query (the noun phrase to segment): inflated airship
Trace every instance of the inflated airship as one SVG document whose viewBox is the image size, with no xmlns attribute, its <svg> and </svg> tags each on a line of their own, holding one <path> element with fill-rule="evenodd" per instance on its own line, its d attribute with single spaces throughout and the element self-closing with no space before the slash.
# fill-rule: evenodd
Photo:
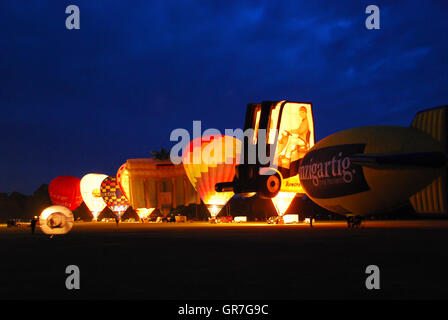
<svg viewBox="0 0 448 320">
<path fill-rule="evenodd" d="M 417 213 L 447 213 L 446 160 L 447 146 L 448 106 L 439 107 L 422 111 L 417 114 L 409 127 L 387 126 L 374 126 L 354 128 L 333 134 L 314 144 L 314 129 L 311 104 L 285 101 L 267 101 L 260 104 L 248 104 L 244 129 L 253 129 L 253 136 L 244 140 L 242 152 L 245 157 L 237 167 L 234 179 L 230 182 L 216 184 L 216 190 L 220 192 L 229 191 L 244 195 L 254 192 L 265 198 L 275 199 L 283 194 L 293 194 L 306 195 L 319 205 L 333 212 L 351 217 L 356 216 L 364 216 L 388 211 L 410 202 Z M 275 150 L 272 161 L 262 164 L 258 158 L 250 164 L 247 157 L 251 150 Z M 259 136 L 264 130 L 265 136 Z"/>
</svg>

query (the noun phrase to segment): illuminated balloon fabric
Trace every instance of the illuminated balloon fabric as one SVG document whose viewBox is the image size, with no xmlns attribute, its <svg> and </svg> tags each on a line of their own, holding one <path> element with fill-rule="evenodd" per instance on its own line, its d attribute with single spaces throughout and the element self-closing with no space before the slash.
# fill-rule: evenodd
<svg viewBox="0 0 448 320">
<path fill-rule="evenodd" d="M 140 219 L 144 219 L 148 218 L 155 209 L 156 208 L 137 208 L 136 211 Z"/>
<path fill-rule="evenodd" d="M 106 207 L 106 204 L 101 196 L 100 190 L 101 184 L 104 179 L 109 176 L 102 174 L 86 174 L 81 180 L 80 186 L 81 192 L 82 197 L 86 205 L 93 215 L 94 219 L 96 219 L 101 211 Z"/>
<path fill-rule="evenodd" d="M 279 192 L 275 197 L 271 199 L 277 212 L 279 216 L 283 216 L 297 194 L 293 192 Z"/>
<path fill-rule="evenodd" d="M 117 181 L 120 188 L 124 195 L 129 202 L 130 199 L 130 189 L 129 172 L 127 169 L 127 165 L 125 162 L 119 169 L 117 173 Z"/>
<path fill-rule="evenodd" d="M 120 217 L 126 211 L 129 206 L 129 202 L 128 201 L 121 190 L 118 184 L 116 177 L 106 177 L 101 184 L 101 195 L 105 202 L 108 207 L 115 213 Z"/>
<path fill-rule="evenodd" d="M 80 179 L 76 177 L 72 176 L 60 176 L 55 178 L 50 182 L 49 187 L 49 195 L 51 200 L 54 205 L 59 205 L 64 206 L 73 211 L 83 202 L 80 189 Z"/>
<path fill-rule="evenodd" d="M 130 188 L 129 201 L 130 205 L 136 210 L 142 208 L 148 209 L 153 208 L 159 209 L 162 214 L 168 214 L 171 209 L 180 206 L 187 206 L 190 204 L 200 204 L 201 202 L 198 192 L 194 188 L 186 174 L 183 164 L 174 164 L 169 160 L 160 160 L 152 158 L 150 159 L 128 159 L 126 163 L 126 169 L 129 174 L 129 184 Z"/>
<path fill-rule="evenodd" d="M 214 185 L 219 182 L 227 182 L 232 180 L 234 172 L 234 167 L 236 163 L 236 152 L 240 149 L 239 141 L 232 137 L 220 136 L 207 136 L 192 141 L 185 151 L 183 161 L 187 175 L 203 201 L 208 207 L 215 206 L 221 207 L 225 205 L 229 199 L 233 196 L 233 192 L 219 193 L 215 192 Z M 226 155 L 230 156 L 229 163 L 225 164 L 226 148 L 234 148 Z"/>
<path fill-rule="evenodd" d="M 199 137 L 189 143 L 183 154 L 183 164 L 187 175 L 190 181 L 199 194 L 202 200 L 209 210 L 212 216 L 215 217 L 223 206 L 233 197 L 234 192 L 215 192 L 215 183 L 232 181 L 235 173 L 235 166 L 239 161 L 241 146 L 241 141 L 233 137 L 222 135 Z"/>
<path fill-rule="evenodd" d="M 57 206 L 51 206 L 45 209 L 41 214 L 39 218 L 39 222 L 41 230 L 46 234 L 66 234 L 71 230 L 73 225 L 74 219 L 72 212 L 67 208 L 63 206 L 55 205 Z"/>
<path fill-rule="evenodd" d="M 130 177 L 129 170 L 127 170 L 127 163 L 124 163 L 118 170 L 116 178 L 117 178 L 117 182 L 123 194 L 129 202 L 130 198 Z M 140 219 L 144 219 L 148 218 L 151 213 L 156 209 L 154 208 L 137 208 L 136 211 Z"/>
</svg>

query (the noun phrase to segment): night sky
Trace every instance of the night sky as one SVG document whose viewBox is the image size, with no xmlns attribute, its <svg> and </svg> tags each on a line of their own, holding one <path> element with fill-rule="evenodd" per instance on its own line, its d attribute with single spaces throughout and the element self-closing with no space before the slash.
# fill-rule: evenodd
<svg viewBox="0 0 448 320">
<path fill-rule="evenodd" d="M 113 175 L 126 159 L 150 157 L 150 150 L 171 147 L 170 132 L 177 127 L 192 130 L 192 120 L 202 120 L 202 128 L 242 128 L 247 103 L 283 99 L 313 102 L 317 140 L 334 132 L 356 126 L 382 124 L 408 125 L 419 109 L 447 104 L 448 5 L 447 1 L 246 1 L 108 1 L 1 0 L 0 5 L 0 126 L 2 155 L 0 159 L 0 192 L 18 191 L 29 194 L 58 175 L 74 175 L 80 178 L 86 173 L 95 172 Z M 381 30 L 365 29 L 365 8 L 370 4 L 379 5 L 381 12 Z M 71 4 L 79 5 L 81 15 L 81 30 L 65 29 L 65 7 Z"/>
</svg>

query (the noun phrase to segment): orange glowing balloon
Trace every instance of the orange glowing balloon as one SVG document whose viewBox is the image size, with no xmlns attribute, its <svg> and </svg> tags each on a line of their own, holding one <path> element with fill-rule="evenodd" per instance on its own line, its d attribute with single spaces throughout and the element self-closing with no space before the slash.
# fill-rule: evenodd
<svg viewBox="0 0 448 320">
<path fill-rule="evenodd" d="M 127 169 L 126 163 L 124 163 L 119 169 L 116 176 L 118 184 L 123 194 L 129 202 L 130 198 L 130 191 L 129 176 L 129 172 Z"/>
<path fill-rule="evenodd" d="M 207 207 L 212 217 L 215 218 L 228 201 L 233 197 L 234 192 L 215 192 L 215 184 L 223 182 L 231 182 L 235 174 L 235 165 L 239 164 L 241 145 L 241 141 L 233 137 L 224 135 L 214 135 L 212 136 L 205 136 L 192 140 L 183 152 L 182 161 L 187 175 L 190 181 L 198 193 L 203 202 Z"/>
<path fill-rule="evenodd" d="M 292 192 L 279 192 L 275 197 L 271 199 L 277 212 L 279 216 L 283 216 L 293 200 L 296 195 L 296 193 Z"/>
<path fill-rule="evenodd" d="M 147 219 L 155 209 L 156 208 L 137 208 L 136 211 L 140 219 Z"/>
</svg>

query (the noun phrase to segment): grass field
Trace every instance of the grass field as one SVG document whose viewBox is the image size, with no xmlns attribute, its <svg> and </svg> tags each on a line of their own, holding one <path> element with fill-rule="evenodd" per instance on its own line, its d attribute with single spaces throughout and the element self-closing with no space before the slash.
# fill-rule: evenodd
<svg viewBox="0 0 448 320">
<path fill-rule="evenodd" d="M 0 227 L 0 299 L 196 299 L 369 299 L 448 298 L 448 221 L 374 221 L 365 223 L 362 229 L 347 229 L 345 222 L 317 223 L 312 229 L 306 225 L 229 224 L 211 225 L 207 223 L 155 224 L 121 223 L 118 229 L 113 223 L 76 223 L 69 234 L 50 238 L 38 231 L 32 236 L 28 227 L 10 228 Z M 365 288 L 365 268 L 372 264 L 378 265 L 381 272 L 381 290 L 370 291 Z M 67 290 L 65 286 L 65 267 L 72 264 L 79 266 L 81 275 L 81 290 Z"/>
</svg>

